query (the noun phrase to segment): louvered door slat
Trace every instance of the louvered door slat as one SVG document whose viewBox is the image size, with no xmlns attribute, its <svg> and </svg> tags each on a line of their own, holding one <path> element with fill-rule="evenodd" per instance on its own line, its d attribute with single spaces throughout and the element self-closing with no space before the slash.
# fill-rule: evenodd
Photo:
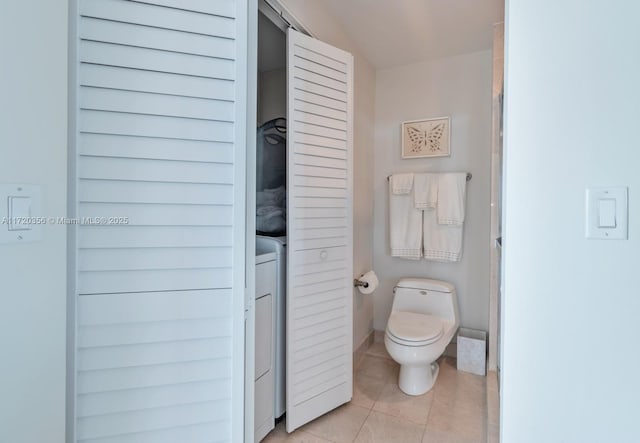
<svg viewBox="0 0 640 443">
<path fill-rule="evenodd" d="M 353 59 L 349 54 L 289 29 L 288 38 L 288 73 L 289 77 L 288 104 L 288 251 L 287 374 L 287 430 L 291 431 L 322 414 L 350 400 L 352 393 L 352 265 L 352 86 Z"/>
<path fill-rule="evenodd" d="M 124 203 L 142 203 L 212 205 L 229 205 L 234 202 L 231 194 L 232 184 L 179 183 L 155 182 L 144 182 L 129 180 L 96 179 L 86 181 L 79 196 L 79 202 Z"/>
<path fill-rule="evenodd" d="M 221 163 L 233 163 L 234 144 L 230 142 L 210 142 L 198 140 L 182 140 L 153 137 L 132 137 L 115 134 L 82 133 L 78 135 L 79 153 L 90 156 L 96 156 L 166 160 Z"/>
<path fill-rule="evenodd" d="M 88 16 L 79 18 L 79 30 L 85 40 L 128 45 L 138 47 L 225 59 L 233 59 L 235 55 L 235 40 L 202 34 L 184 32 L 179 30 L 137 25 L 133 23 L 120 22 L 102 18 L 95 18 Z"/>
<path fill-rule="evenodd" d="M 115 0 L 83 0 L 79 3 L 81 16 L 100 18 L 146 26 L 180 31 L 184 32 L 218 36 L 228 38 L 234 38 L 236 33 L 236 25 L 233 15 L 227 17 L 208 13 L 201 13 L 195 8 L 190 8 L 191 0 L 180 2 L 180 7 L 164 7 L 163 1 L 157 2 L 150 0 L 144 3 L 131 1 Z"/>
<path fill-rule="evenodd" d="M 190 54 L 186 54 L 146 48 L 141 48 L 110 43 L 82 40 L 79 50 L 84 54 L 83 63 L 104 65 L 171 73 L 207 78 L 215 78 L 233 81 L 235 73 L 233 60 L 211 57 L 194 57 Z"/>
<path fill-rule="evenodd" d="M 82 109 L 94 110 L 99 109 L 105 111 L 162 116 L 190 118 L 205 120 L 226 120 L 233 111 L 233 103 L 215 100 L 167 95 L 153 94 L 141 92 L 94 88 L 86 88 L 83 92 L 80 105 Z"/>
</svg>

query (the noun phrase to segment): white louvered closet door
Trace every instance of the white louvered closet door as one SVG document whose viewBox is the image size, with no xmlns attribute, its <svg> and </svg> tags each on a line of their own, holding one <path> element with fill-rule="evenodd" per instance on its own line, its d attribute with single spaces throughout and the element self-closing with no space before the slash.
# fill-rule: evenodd
<svg viewBox="0 0 640 443">
<path fill-rule="evenodd" d="M 247 2 L 232 0 L 81 0 L 74 2 L 77 31 L 76 108 L 75 152 L 76 212 L 82 223 L 75 228 L 77 273 L 75 287 L 75 417 L 72 441 L 90 443 L 203 443 L 241 441 L 243 404 L 244 264 Z"/>
<path fill-rule="evenodd" d="M 353 294 L 352 271 L 352 180 L 353 58 L 350 54 L 289 29 L 288 35 L 288 217 L 287 348 L 287 431 L 292 430 L 350 400 L 352 396 L 352 300 Z"/>
</svg>

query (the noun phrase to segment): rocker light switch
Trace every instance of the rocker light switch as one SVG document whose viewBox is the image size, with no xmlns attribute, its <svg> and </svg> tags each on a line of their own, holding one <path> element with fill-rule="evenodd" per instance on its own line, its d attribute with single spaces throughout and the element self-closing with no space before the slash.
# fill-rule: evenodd
<svg viewBox="0 0 640 443">
<path fill-rule="evenodd" d="M 627 191 L 627 187 L 612 187 L 608 188 L 588 188 L 586 191 L 586 238 L 612 239 L 628 239 L 627 227 L 628 223 Z"/>
<path fill-rule="evenodd" d="M 605 198 L 599 200 L 598 205 L 599 228 L 616 228 L 616 199 Z"/>
<path fill-rule="evenodd" d="M 31 197 L 15 196 L 8 196 L 8 205 L 9 219 L 8 228 L 10 231 L 31 230 L 31 227 L 28 223 L 31 216 L 31 207 L 32 201 Z"/>
</svg>

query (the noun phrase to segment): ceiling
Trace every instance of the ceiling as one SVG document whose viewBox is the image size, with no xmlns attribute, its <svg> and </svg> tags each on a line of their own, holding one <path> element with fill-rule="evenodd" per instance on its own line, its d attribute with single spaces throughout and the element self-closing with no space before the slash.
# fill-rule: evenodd
<svg viewBox="0 0 640 443">
<path fill-rule="evenodd" d="M 492 24 L 503 21 L 504 13 L 504 0 L 315 0 L 322 2 L 364 55 L 375 68 L 384 68 L 413 63 L 429 59 L 456 55 L 490 49 L 492 45 L 493 33 Z"/>
</svg>

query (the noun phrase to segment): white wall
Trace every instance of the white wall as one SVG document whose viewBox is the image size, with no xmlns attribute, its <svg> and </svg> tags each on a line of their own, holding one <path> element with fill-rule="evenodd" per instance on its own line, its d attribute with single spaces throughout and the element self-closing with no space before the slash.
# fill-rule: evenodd
<svg viewBox="0 0 640 443">
<path fill-rule="evenodd" d="M 502 358 L 502 441 L 506 443 L 563 442 L 639 442 L 638 409 L 640 355 L 638 351 L 640 307 L 638 272 L 640 260 L 640 133 L 638 126 L 640 95 L 640 59 L 638 50 L 640 3 L 620 0 L 583 2 L 508 0 L 506 19 L 505 226 Z M 625 241 L 590 240 L 584 238 L 585 186 L 629 186 L 629 239 Z"/>
<path fill-rule="evenodd" d="M 0 244 L 0 362 L 0 441 L 15 443 L 63 442 L 65 421 L 66 277 L 66 227 L 49 225 L 44 228 L 41 242 L 26 244 Z M 3 58 L 0 79 L 0 182 L 5 183 L 24 183 L 43 185 L 43 216 L 66 216 L 67 114 L 67 2 L 53 2 L 46 0 L 34 0 L 26 2 L 2 2 L 0 9 L 0 52 Z"/>
<path fill-rule="evenodd" d="M 324 8 L 321 1 L 313 0 L 282 0 L 292 14 L 311 32 L 319 39 L 353 54 L 355 66 L 354 73 L 355 97 L 354 116 L 354 270 L 354 278 L 371 269 L 373 264 L 373 133 L 375 90 L 375 71 L 331 15 Z M 372 330 L 373 308 L 373 299 L 354 290 L 354 349 L 363 341 Z"/>
<path fill-rule="evenodd" d="M 401 277 L 428 277 L 452 282 L 457 288 L 462 326 L 488 330 L 489 289 L 490 154 L 492 64 L 491 51 L 484 51 L 381 70 L 377 71 L 376 84 L 375 157 L 374 266 L 382 283 L 374 295 L 375 330 L 384 330 L 390 313 L 393 287 Z M 400 172 L 418 172 L 423 171 L 443 172 L 452 171 L 467 171 L 474 175 L 468 185 L 462 261 L 458 263 L 441 263 L 423 260 L 413 261 L 390 257 L 388 225 L 388 175 Z M 451 156 L 438 158 L 401 159 L 401 125 L 403 121 L 441 116 L 451 116 Z"/>
</svg>

